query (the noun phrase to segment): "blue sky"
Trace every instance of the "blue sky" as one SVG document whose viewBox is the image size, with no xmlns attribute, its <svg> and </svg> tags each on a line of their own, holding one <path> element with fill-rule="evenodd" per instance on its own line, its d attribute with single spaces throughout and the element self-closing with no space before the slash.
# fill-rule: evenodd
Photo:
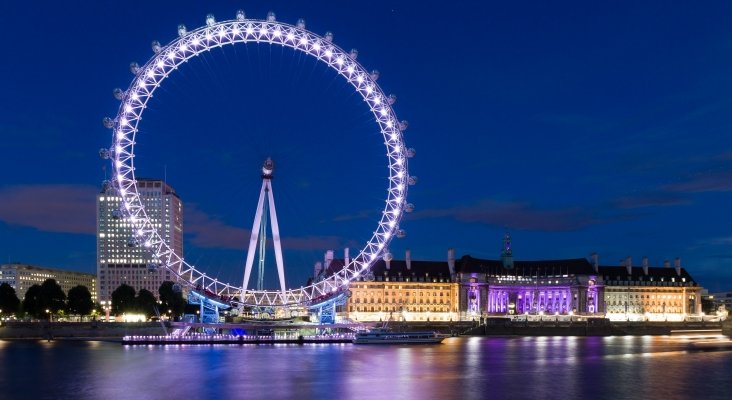
<svg viewBox="0 0 732 400">
<path fill-rule="evenodd" d="M 150 41 L 173 41 L 179 22 L 193 28 L 203 25 L 206 13 L 230 20 L 240 8 L 256 19 L 273 9 L 280 21 L 293 23 L 302 16 L 315 33 L 334 32 L 334 42 L 345 49 L 357 48 L 363 66 L 381 71 L 379 83 L 386 93 L 397 94 L 396 115 L 411 122 L 405 140 L 418 151 L 409 168 L 420 180 L 408 193 L 416 208 L 401 224 L 409 236 L 392 242 L 391 249 L 398 259 L 410 248 L 415 259 L 445 259 L 448 246 L 475 257 L 498 258 L 503 231 L 512 232 L 516 259 L 583 258 L 596 250 L 603 264 L 614 265 L 622 258 L 648 256 L 653 266 L 678 256 L 693 276 L 712 291 L 732 289 L 732 232 L 729 205 L 732 195 L 732 142 L 729 138 L 732 106 L 732 4 L 708 1 L 703 8 L 687 2 L 441 2 L 353 2 L 220 1 L 51 3 L 11 1 L 0 4 L 0 32 L 5 36 L 0 127 L 2 166 L 0 178 L 0 260 L 95 271 L 94 198 L 106 170 L 96 151 L 111 144 L 111 135 L 100 123 L 102 116 L 114 116 L 118 104 L 110 92 L 130 83 L 129 62 L 143 63 L 151 56 Z M 185 202 L 186 257 L 212 274 L 235 282 L 241 279 L 248 235 L 261 182 L 257 172 L 264 157 L 272 156 L 277 164 L 274 189 L 286 254 L 287 283 L 299 286 L 326 249 L 350 246 L 352 252 L 371 235 L 385 198 L 387 170 L 382 141 L 364 105 L 335 74 L 313 60 L 270 45 L 243 45 L 214 51 L 191 61 L 166 82 L 143 117 L 137 150 L 138 176 L 167 177 Z"/>
</svg>

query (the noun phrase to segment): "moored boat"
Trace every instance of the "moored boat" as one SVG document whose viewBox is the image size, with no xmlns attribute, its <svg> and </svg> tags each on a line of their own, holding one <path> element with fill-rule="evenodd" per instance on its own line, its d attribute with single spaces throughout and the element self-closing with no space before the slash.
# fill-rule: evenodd
<svg viewBox="0 0 732 400">
<path fill-rule="evenodd" d="M 395 332 L 387 328 L 374 328 L 367 331 L 357 333 L 353 340 L 353 344 L 434 344 L 441 343 L 445 337 L 432 331 Z"/>
</svg>

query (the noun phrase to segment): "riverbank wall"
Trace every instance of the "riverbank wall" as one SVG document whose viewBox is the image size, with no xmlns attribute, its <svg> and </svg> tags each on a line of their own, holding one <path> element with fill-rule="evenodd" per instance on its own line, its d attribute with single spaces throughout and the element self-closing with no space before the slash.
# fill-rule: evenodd
<svg viewBox="0 0 732 400">
<path fill-rule="evenodd" d="M 7 322 L 0 326 L 0 339 L 80 339 L 119 340 L 126 335 L 164 335 L 164 330 L 159 322 L 137 323 L 109 323 L 95 321 L 91 322 Z"/>
<path fill-rule="evenodd" d="M 487 320 L 483 324 L 468 321 L 448 322 L 389 322 L 388 327 L 395 331 L 432 331 L 453 336 L 463 335 L 486 336 L 598 336 L 651 335 L 668 335 L 675 330 L 698 330 L 721 329 L 724 334 L 732 337 L 732 319 L 721 323 L 699 322 L 612 322 L 605 320 L 575 321 L 513 321 L 505 319 Z M 96 322 L 8 322 L 0 326 L 0 339 L 69 339 L 120 340 L 125 336 L 163 335 L 165 331 L 172 332 L 173 327 L 166 322 L 164 330 L 159 322 L 135 323 L 106 323 Z M 284 325 L 281 329 L 292 329 Z"/>
<path fill-rule="evenodd" d="M 469 329 L 464 334 L 469 335 L 492 336 L 619 336 L 634 335 L 638 336 L 647 335 L 670 335 L 673 331 L 688 330 L 706 330 L 723 329 L 722 324 L 718 322 L 612 322 L 604 320 L 574 321 L 570 322 L 564 321 L 510 321 L 506 320 L 500 321 L 489 321 L 484 324 Z M 727 332 L 728 336 L 732 332 Z"/>
</svg>

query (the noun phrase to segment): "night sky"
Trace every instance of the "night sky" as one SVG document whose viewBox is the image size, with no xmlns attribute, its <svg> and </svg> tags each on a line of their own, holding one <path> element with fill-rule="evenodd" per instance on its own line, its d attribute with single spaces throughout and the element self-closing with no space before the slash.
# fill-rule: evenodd
<svg viewBox="0 0 732 400">
<path fill-rule="evenodd" d="M 637 266 L 645 255 L 655 266 L 679 256 L 690 273 L 709 291 L 732 290 L 732 139 L 732 4 L 726 1 L 694 2 L 466 2 L 416 2 L 276 1 L 206 1 L 40 2 L 11 0 L 0 3 L 0 30 L 3 40 L 0 122 L 0 260 L 95 272 L 95 196 L 111 167 L 98 157 L 98 149 L 111 145 L 111 133 L 101 125 L 101 118 L 117 114 L 112 88 L 126 89 L 131 80 L 129 62 L 145 63 L 151 56 L 150 41 L 171 42 L 180 22 L 193 29 L 202 25 L 208 12 L 220 20 L 233 19 L 237 9 L 244 9 L 249 17 L 262 19 L 273 9 L 279 21 L 294 23 L 302 16 L 314 33 L 334 32 L 334 42 L 346 50 L 357 47 L 361 64 L 382 73 L 378 82 L 386 94 L 397 94 L 396 114 L 410 123 L 404 138 L 418 153 L 410 162 L 410 173 L 420 180 L 408 193 L 416 209 L 401 222 L 408 237 L 392 241 L 391 250 L 399 260 L 409 247 L 415 260 L 445 260 L 448 247 L 479 258 L 499 258 L 503 231 L 511 232 L 516 260 L 587 257 L 597 251 L 602 265 L 614 265 L 629 255 Z M 258 171 L 268 155 L 277 162 L 273 187 L 283 241 L 288 285 L 300 287 L 326 249 L 357 251 L 374 231 L 386 197 L 388 171 L 383 140 L 366 106 L 342 78 L 314 59 L 277 46 L 250 44 L 217 49 L 190 61 L 165 81 L 143 116 L 135 150 L 138 177 L 167 178 L 185 204 L 186 259 L 210 274 L 239 285 L 261 180 Z M 275 285 L 273 254 L 269 254 L 267 281 Z"/>
</svg>

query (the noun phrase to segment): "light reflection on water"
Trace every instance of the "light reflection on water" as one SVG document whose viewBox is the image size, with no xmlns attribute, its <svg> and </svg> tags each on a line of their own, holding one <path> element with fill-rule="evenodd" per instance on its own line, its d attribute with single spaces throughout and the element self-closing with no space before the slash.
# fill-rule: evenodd
<svg viewBox="0 0 732 400">
<path fill-rule="evenodd" d="M 89 399 L 229 399 L 233 398 L 300 399 L 320 398 L 329 399 L 446 399 L 523 398 L 540 399 L 563 398 L 641 398 L 646 399 L 729 398 L 728 388 L 732 382 L 732 352 L 686 352 L 683 342 L 672 337 L 590 337 L 450 338 L 440 345 L 391 346 L 321 345 L 122 346 L 116 343 L 40 341 L 0 342 L 0 396 L 4 399 L 25 398 L 48 399 L 66 398 Z"/>
</svg>

